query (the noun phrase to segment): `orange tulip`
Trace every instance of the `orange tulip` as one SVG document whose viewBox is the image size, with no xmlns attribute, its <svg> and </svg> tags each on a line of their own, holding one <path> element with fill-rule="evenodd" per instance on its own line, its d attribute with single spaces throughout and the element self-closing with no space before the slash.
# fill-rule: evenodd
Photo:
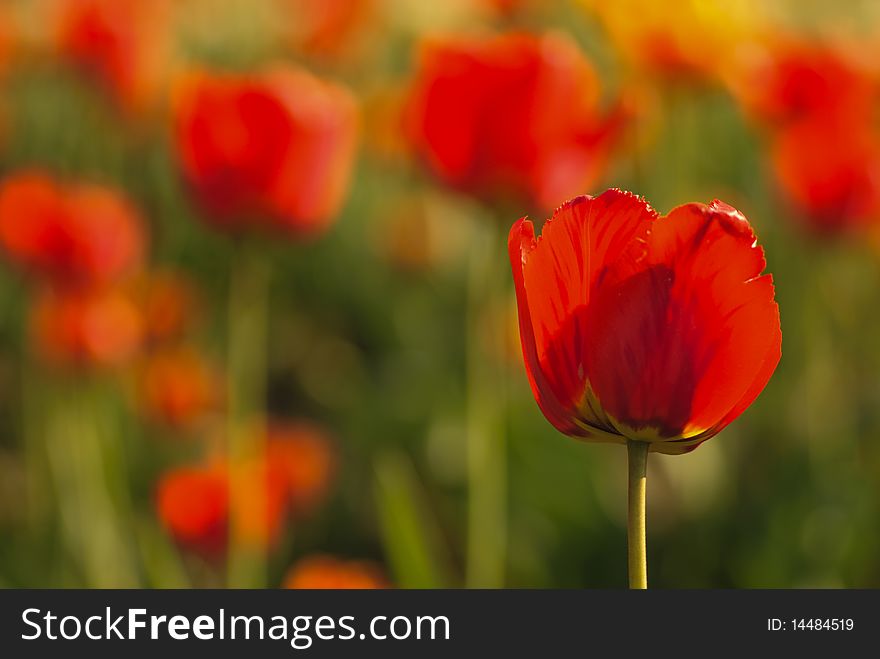
<svg viewBox="0 0 880 659">
<path fill-rule="evenodd" d="M 175 428 L 187 427 L 217 408 L 221 397 L 221 382 L 216 372 L 197 351 L 190 347 L 180 346 L 161 350 L 148 356 L 140 376 L 140 398 L 143 411 L 149 418 Z"/>
<path fill-rule="evenodd" d="M 31 332 L 38 351 L 48 362 L 61 366 L 84 367 L 114 367 L 124 365 L 132 359 L 140 345 L 142 334 L 141 318 L 137 306 L 127 293 L 118 289 L 47 289 L 40 291 L 31 312 Z"/>
<path fill-rule="evenodd" d="M 638 71 L 677 80 L 711 79 L 724 74 L 740 46 L 751 41 L 760 24 L 761 6 L 753 0 L 668 0 L 664 2 L 649 0 L 581 0 L 586 7 L 596 15 L 619 53 Z"/>
<path fill-rule="evenodd" d="M 314 426 L 303 423 L 287 424 L 275 424 L 270 426 L 268 433 L 266 447 L 267 460 L 285 485 L 294 512 L 301 514 L 311 511 L 326 496 L 335 466 L 335 456 L 330 442 L 324 432 Z"/>
<path fill-rule="evenodd" d="M 377 566 L 367 561 L 344 561 L 330 556 L 317 555 L 304 558 L 290 569 L 284 579 L 284 588 L 291 589 L 386 589 L 391 587 L 389 583 Z"/>
<path fill-rule="evenodd" d="M 248 228 L 277 229 L 303 237 L 323 232 L 338 213 L 346 195 L 354 159 L 358 119 L 354 100 L 348 91 L 293 67 L 281 66 L 250 75 L 192 73 L 182 81 L 177 91 L 175 110 L 175 141 L 183 174 L 203 210 L 206 221 L 232 231 Z"/>
<path fill-rule="evenodd" d="M 168 63 L 169 42 L 169 2 L 162 0 L 58 0 L 56 41 L 59 52 L 109 93 L 115 102 L 124 110 L 137 111 L 146 108 L 159 92 Z"/>
</svg>

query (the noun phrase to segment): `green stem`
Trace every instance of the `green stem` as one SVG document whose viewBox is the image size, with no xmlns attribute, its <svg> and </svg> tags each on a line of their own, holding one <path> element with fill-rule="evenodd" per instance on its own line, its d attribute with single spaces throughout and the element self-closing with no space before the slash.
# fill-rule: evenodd
<svg viewBox="0 0 880 659">
<path fill-rule="evenodd" d="M 646 517 L 646 477 L 647 457 L 649 444 L 646 442 L 627 440 L 628 460 L 628 556 L 629 588 L 634 589 L 647 589 L 647 580 L 646 535 L 645 531 Z"/>
<path fill-rule="evenodd" d="M 505 390 L 498 368 L 498 359 L 484 350 L 488 336 L 497 341 L 504 336 L 505 328 L 495 326 L 493 311 L 500 301 L 503 289 L 500 285 L 497 234 L 493 227 L 475 227 L 469 267 L 467 321 L 467 416 L 468 534 L 466 573 L 466 586 L 472 588 L 503 588 L 506 557 L 507 532 L 506 489 L 506 448 L 502 418 Z"/>
<path fill-rule="evenodd" d="M 65 542 L 73 551 L 87 586 L 101 588 L 120 588 L 137 586 L 137 579 L 119 509 L 120 501 L 110 482 L 113 472 L 123 468 L 108 452 L 102 437 L 103 429 L 95 399 L 94 383 L 77 383 L 73 388 L 64 387 L 54 402 L 47 429 L 47 452 L 54 482 Z"/>
<path fill-rule="evenodd" d="M 227 385 L 228 407 L 228 458 L 230 481 L 230 511 L 236 510 L 236 503 L 248 500 L 258 507 L 262 502 L 255 500 L 264 489 L 258 488 L 259 492 L 246 491 L 254 486 L 240 467 L 243 463 L 260 456 L 265 435 L 266 347 L 268 328 L 268 293 L 270 270 L 265 253 L 261 253 L 248 244 L 244 244 L 238 252 L 231 273 L 228 304 Z M 231 513 L 229 528 L 229 549 L 227 569 L 227 585 L 231 588 L 250 588 L 265 587 L 267 578 L 267 547 L 246 540 L 238 527 L 240 516 Z"/>
</svg>

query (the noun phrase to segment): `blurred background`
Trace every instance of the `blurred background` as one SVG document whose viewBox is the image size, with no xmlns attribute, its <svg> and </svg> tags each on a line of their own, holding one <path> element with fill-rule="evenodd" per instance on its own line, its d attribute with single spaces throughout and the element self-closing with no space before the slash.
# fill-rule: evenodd
<svg viewBox="0 0 880 659">
<path fill-rule="evenodd" d="M 620 446 L 580 444 L 556 433 L 535 405 L 522 364 L 506 242 L 508 228 L 524 214 L 540 222 L 569 197 L 617 186 L 641 194 L 662 214 L 681 203 L 719 198 L 740 209 L 755 226 L 775 278 L 784 336 L 782 362 L 758 401 L 718 437 L 685 456 L 650 455 L 648 479 L 648 560 L 653 587 L 879 587 L 880 579 L 880 155 L 876 106 L 880 82 L 880 4 L 873 2 L 706 0 L 449 0 L 0 0 L 0 587 L 623 587 L 626 582 L 626 455 Z"/>
</svg>

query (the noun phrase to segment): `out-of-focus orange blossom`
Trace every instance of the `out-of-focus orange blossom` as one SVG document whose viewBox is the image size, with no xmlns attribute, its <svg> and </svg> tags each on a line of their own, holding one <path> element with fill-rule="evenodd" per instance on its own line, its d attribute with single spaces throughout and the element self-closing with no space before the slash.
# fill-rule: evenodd
<svg viewBox="0 0 880 659">
<path fill-rule="evenodd" d="M 324 59 L 335 59 L 352 55 L 358 51 L 364 36 L 363 32 L 376 19 L 377 5 L 376 0 L 323 0 L 319 3 L 312 0 L 278 0 L 281 5 L 289 40 L 294 49 L 313 58 Z"/>
<path fill-rule="evenodd" d="M 32 302 L 31 319 L 31 334 L 37 351 L 48 363 L 66 367 L 117 367 L 127 364 L 135 355 L 141 343 L 142 332 L 141 317 L 135 302 L 127 292 L 120 288 L 92 289 L 55 289 L 47 287 L 40 291 Z"/>
<path fill-rule="evenodd" d="M 761 24 L 761 5 L 753 0 L 674 0 L 663 2 L 648 0 L 580 0 L 585 7 L 596 16 L 618 52 L 635 70 L 651 75 L 659 75 L 672 80 L 698 80 L 715 79 L 727 67 L 739 48 L 750 41 Z"/>
<path fill-rule="evenodd" d="M 386 589 L 392 587 L 379 568 L 371 562 L 344 560 L 325 555 L 314 555 L 302 559 L 291 567 L 284 579 L 283 587 L 289 589 Z"/>
<path fill-rule="evenodd" d="M 222 454 L 215 455 L 195 470 L 201 474 L 209 474 L 212 481 L 223 482 L 224 492 L 233 490 L 231 483 L 234 478 L 241 487 L 233 488 L 242 494 L 237 498 L 230 499 L 223 510 L 224 522 L 238 543 L 255 548 L 271 549 L 276 546 L 287 525 L 313 511 L 326 495 L 334 471 L 335 457 L 330 442 L 325 433 L 316 426 L 303 422 L 275 422 L 270 425 L 258 454 L 232 462 Z M 219 510 L 217 505 L 207 502 L 196 506 L 196 510 Z M 190 502 L 178 499 L 177 504 L 183 508 L 181 515 L 186 515 Z M 160 519 L 167 523 L 169 513 L 160 509 Z M 174 500 L 169 497 L 165 507 L 173 506 Z M 213 497 L 217 492 L 208 492 Z"/>
<path fill-rule="evenodd" d="M 335 472 L 336 458 L 331 442 L 325 432 L 316 426 L 302 422 L 294 423 L 283 423 L 275 422 L 268 428 L 266 447 L 267 460 L 273 469 L 278 470 L 280 479 L 284 481 L 286 490 L 295 514 L 305 514 L 312 511 L 325 497 Z"/>
<path fill-rule="evenodd" d="M 137 283 L 137 288 L 144 319 L 145 338 L 151 343 L 173 342 L 183 337 L 193 326 L 199 317 L 201 304 L 199 297 L 192 282 L 181 273 L 169 270 L 158 270 L 144 274 Z"/>
<path fill-rule="evenodd" d="M 157 422 L 176 428 L 189 427 L 217 409 L 222 399 L 222 382 L 217 372 L 193 346 L 176 346 L 157 350 L 146 357 L 139 373 L 139 390 L 141 407 L 147 417 Z"/>
</svg>

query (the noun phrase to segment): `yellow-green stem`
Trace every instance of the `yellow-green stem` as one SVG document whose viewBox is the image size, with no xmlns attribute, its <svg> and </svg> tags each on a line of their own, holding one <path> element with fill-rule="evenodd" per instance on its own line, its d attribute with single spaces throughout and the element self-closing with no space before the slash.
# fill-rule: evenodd
<svg viewBox="0 0 880 659">
<path fill-rule="evenodd" d="M 628 458 L 628 522 L 627 526 L 628 538 L 628 558 L 629 588 L 634 589 L 647 589 L 647 581 L 646 532 L 646 477 L 647 457 L 649 444 L 645 442 L 627 440 Z"/>
<path fill-rule="evenodd" d="M 79 570 L 87 587 L 106 588 L 136 587 L 138 583 L 135 569 L 131 562 L 131 549 L 120 508 L 122 494 L 110 482 L 113 472 L 123 469 L 116 455 L 106 444 L 96 398 L 93 382 L 80 383 L 72 387 L 62 387 L 55 393 L 47 425 L 47 453 L 52 474 L 65 544 L 73 553 Z"/>
<path fill-rule="evenodd" d="M 254 487 L 241 465 L 260 456 L 265 435 L 266 347 L 268 328 L 268 295 L 269 267 L 265 255 L 245 242 L 238 251 L 232 267 L 229 286 L 227 351 L 228 457 L 230 484 L 229 492 L 230 500 L 229 548 L 227 570 L 227 585 L 231 588 L 265 588 L 267 577 L 267 548 L 247 537 L 241 527 L 243 514 L 253 513 L 243 509 L 243 501 L 258 509 L 265 503 L 259 500 L 261 494 L 265 496 L 264 488 Z"/>
<path fill-rule="evenodd" d="M 486 350 L 487 341 L 503 342 L 505 327 L 496 327 L 494 312 L 502 300 L 501 271 L 496 242 L 500 240 L 494 226 L 476 226 L 474 232 L 469 264 L 467 322 L 467 413 L 468 534 L 466 572 L 466 586 L 472 588 L 503 588 L 506 557 L 506 449 L 502 414 L 505 393 L 497 359 Z"/>
</svg>

